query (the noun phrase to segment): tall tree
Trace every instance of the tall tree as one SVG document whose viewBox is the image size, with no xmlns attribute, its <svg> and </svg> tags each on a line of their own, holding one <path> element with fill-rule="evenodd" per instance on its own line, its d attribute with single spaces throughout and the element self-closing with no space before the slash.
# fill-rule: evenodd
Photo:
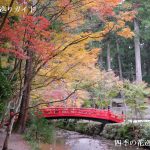
<svg viewBox="0 0 150 150">
<path fill-rule="evenodd" d="M 139 23 L 137 19 L 135 17 L 134 22 L 134 29 L 135 33 L 134 40 L 135 56 L 136 68 L 136 80 L 137 82 L 141 82 L 142 80 L 142 76 L 141 61 L 141 56 L 140 43 L 140 39 L 139 35 L 140 35 Z"/>
<path fill-rule="evenodd" d="M 120 55 L 120 51 L 119 42 L 117 38 L 116 40 L 116 44 L 117 54 L 118 62 L 119 70 L 119 74 L 121 81 L 123 79 L 122 68 L 121 59 Z"/>
<path fill-rule="evenodd" d="M 111 69 L 111 61 L 110 48 L 110 44 L 108 40 L 107 47 L 107 70 L 110 71 Z"/>
</svg>

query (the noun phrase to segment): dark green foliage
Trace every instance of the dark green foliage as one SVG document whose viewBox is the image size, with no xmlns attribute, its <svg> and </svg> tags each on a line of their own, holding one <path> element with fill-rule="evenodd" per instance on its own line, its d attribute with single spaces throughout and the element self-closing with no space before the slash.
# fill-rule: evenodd
<svg viewBox="0 0 150 150">
<path fill-rule="evenodd" d="M 75 122 L 78 120 L 74 119 L 69 119 L 71 120 L 68 120 L 67 124 L 64 124 L 64 119 L 62 122 L 62 120 L 57 122 L 56 124 L 58 128 L 66 129 L 67 130 L 79 132 L 79 133 L 93 136 L 94 135 L 99 135 L 102 130 L 101 131 L 102 124 L 98 124 L 93 122 L 94 123 L 84 122 Z"/>
<path fill-rule="evenodd" d="M 7 78 L 9 70 L 7 69 L 3 70 L 5 69 L 0 69 L 0 117 L 2 112 L 3 112 L 8 99 L 11 97 L 12 93 L 12 84 Z"/>
<path fill-rule="evenodd" d="M 117 138 L 122 139 L 127 139 L 131 140 L 135 139 L 136 140 L 135 138 L 137 138 L 137 140 L 141 138 L 142 137 L 138 137 L 136 136 L 140 136 L 140 131 L 141 126 L 137 126 L 133 124 L 126 124 L 126 125 L 118 129 L 117 134 Z M 137 133 L 138 131 L 139 133 L 139 134 Z"/>
<path fill-rule="evenodd" d="M 135 124 L 129 123 L 127 124 L 119 124 L 109 125 L 109 124 L 105 126 L 104 130 L 102 134 L 105 138 L 111 139 L 115 140 L 113 139 L 120 140 L 127 140 L 125 139 L 132 140 L 139 140 L 145 137 L 144 133 L 143 135 L 143 130 L 146 128 L 140 124 Z"/>
<path fill-rule="evenodd" d="M 0 99 L 7 99 L 11 96 L 12 92 L 12 89 L 11 84 L 8 80 L 5 73 L 7 73 L 7 71 L 0 70 Z"/>
<path fill-rule="evenodd" d="M 61 32 L 62 30 L 63 23 L 58 21 L 54 21 L 51 26 L 50 28 L 53 30 L 55 30 L 57 32 Z"/>
<path fill-rule="evenodd" d="M 146 83 L 148 83 L 149 86 L 150 84 L 150 76 L 144 76 L 143 79 Z"/>
<path fill-rule="evenodd" d="M 52 123 L 47 120 L 42 118 L 38 118 L 38 117 L 34 115 L 34 112 L 31 116 L 30 121 L 28 123 L 27 131 L 29 131 L 25 133 L 25 138 L 29 141 L 37 141 L 37 144 L 39 140 L 40 141 L 46 143 L 51 143 L 53 139 L 54 131 L 54 127 Z"/>
<path fill-rule="evenodd" d="M 149 139 L 150 135 L 150 123 L 145 123 L 144 126 L 144 128 L 142 128 L 142 135 L 144 136 L 141 138 L 146 140 Z"/>
<path fill-rule="evenodd" d="M 59 129 L 60 128 L 66 129 L 71 131 L 75 131 L 75 128 L 77 124 L 77 120 L 75 119 L 64 119 L 57 121 L 56 125 Z"/>
</svg>

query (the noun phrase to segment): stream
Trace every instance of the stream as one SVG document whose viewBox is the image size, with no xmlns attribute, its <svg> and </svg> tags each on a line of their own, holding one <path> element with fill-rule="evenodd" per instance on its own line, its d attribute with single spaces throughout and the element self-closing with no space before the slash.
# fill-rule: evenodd
<svg viewBox="0 0 150 150">
<path fill-rule="evenodd" d="M 57 130 L 56 133 L 55 137 L 52 144 L 45 144 L 41 143 L 40 145 L 40 149 L 43 150 L 137 150 L 143 150 L 145 149 L 133 146 L 117 145 L 115 145 L 115 141 L 108 140 L 101 137 L 94 137 L 81 134 L 80 134 L 76 132 L 64 130 Z"/>
</svg>

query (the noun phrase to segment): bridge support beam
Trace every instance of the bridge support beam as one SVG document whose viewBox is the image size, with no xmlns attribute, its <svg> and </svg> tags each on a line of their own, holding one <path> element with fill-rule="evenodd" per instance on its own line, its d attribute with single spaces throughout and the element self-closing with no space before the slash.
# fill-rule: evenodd
<svg viewBox="0 0 150 150">
<path fill-rule="evenodd" d="M 99 131 L 99 136 L 100 134 L 103 130 L 106 124 L 107 123 L 102 123 Z"/>
</svg>

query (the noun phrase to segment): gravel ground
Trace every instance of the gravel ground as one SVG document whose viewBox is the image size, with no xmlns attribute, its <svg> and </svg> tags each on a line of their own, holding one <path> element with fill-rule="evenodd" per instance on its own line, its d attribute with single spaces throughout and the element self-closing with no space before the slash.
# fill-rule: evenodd
<svg viewBox="0 0 150 150">
<path fill-rule="evenodd" d="M 9 147 L 8 145 L 9 149 L 10 150 L 31 150 L 31 149 L 28 143 L 23 139 L 21 135 L 17 134 L 12 134 L 9 141 Z M 0 150 L 2 150 L 2 146 L 4 141 L 5 136 L 4 132 L 0 132 Z"/>
</svg>

